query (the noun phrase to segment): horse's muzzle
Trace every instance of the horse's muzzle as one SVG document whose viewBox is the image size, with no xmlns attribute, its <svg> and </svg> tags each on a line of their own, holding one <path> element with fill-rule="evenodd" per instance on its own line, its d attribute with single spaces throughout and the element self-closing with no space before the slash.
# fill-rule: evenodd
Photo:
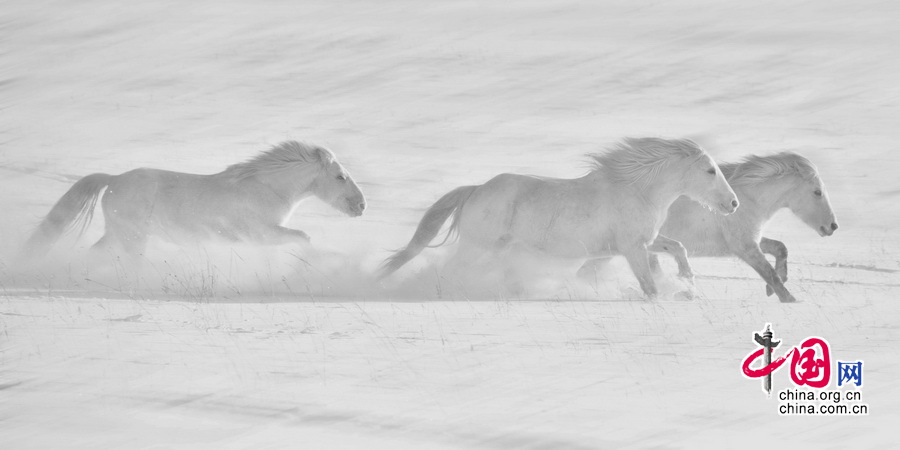
<svg viewBox="0 0 900 450">
<path fill-rule="evenodd" d="M 832 222 L 830 226 L 828 227 L 824 226 L 824 225 L 819 227 L 819 232 L 820 236 L 831 236 L 838 228 L 838 226 L 836 222 Z"/>
<path fill-rule="evenodd" d="M 738 209 L 739 203 L 737 199 L 733 199 L 730 204 L 725 203 L 721 203 L 718 205 L 721 213 L 727 215 L 733 213 Z"/>
<path fill-rule="evenodd" d="M 354 217 L 358 217 L 362 215 L 367 206 L 365 201 L 363 201 L 355 204 L 351 202 L 348 202 L 349 209 L 350 215 Z"/>
</svg>

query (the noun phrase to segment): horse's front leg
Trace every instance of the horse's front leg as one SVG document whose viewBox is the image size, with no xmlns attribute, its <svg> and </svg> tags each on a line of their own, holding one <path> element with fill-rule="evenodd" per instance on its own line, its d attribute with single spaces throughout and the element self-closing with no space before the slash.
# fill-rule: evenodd
<svg viewBox="0 0 900 450">
<path fill-rule="evenodd" d="M 759 246 L 754 243 L 735 249 L 735 254 L 753 268 L 766 282 L 774 291 L 781 302 L 794 302 L 797 300 L 788 292 L 776 271 L 766 259 Z"/>
<path fill-rule="evenodd" d="M 680 242 L 659 234 L 652 244 L 647 249 L 653 252 L 666 252 L 673 256 L 678 265 L 678 276 L 688 280 L 693 284 L 694 274 L 688 260 L 686 249 Z M 656 267 L 658 271 L 658 260 L 655 255 L 652 255 L 651 266 L 655 261 Z"/>
<path fill-rule="evenodd" d="M 787 250 L 785 245 L 779 241 L 763 237 L 760 242 L 760 248 L 763 253 L 769 254 L 775 256 L 775 271 L 784 283 L 787 281 Z M 768 296 L 770 296 L 775 292 L 771 286 L 767 285 L 766 291 Z"/>
<path fill-rule="evenodd" d="M 655 297 L 657 293 L 655 283 L 652 277 L 649 256 L 646 245 L 641 244 L 631 246 L 627 248 L 623 248 L 622 252 L 628 262 L 631 269 L 638 280 L 642 290 L 649 297 Z"/>
<path fill-rule="evenodd" d="M 271 242 L 275 244 L 284 244 L 298 242 L 305 244 L 310 242 L 311 238 L 308 234 L 302 231 L 284 227 L 277 224 L 270 235 Z"/>
</svg>

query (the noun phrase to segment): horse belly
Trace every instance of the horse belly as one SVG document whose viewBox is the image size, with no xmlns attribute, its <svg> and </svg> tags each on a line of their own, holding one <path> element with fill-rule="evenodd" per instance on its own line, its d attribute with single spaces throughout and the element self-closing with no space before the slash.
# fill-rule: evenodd
<svg viewBox="0 0 900 450">
<path fill-rule="evenodd" d="M 272 230 L 262 225 L 265 218 L 257 212 L 234 201 L 229 202 L 215 201 L 215 199 L 206 199 L 205 204 L 189 202 L 179 202 L 159 211 L 155 216 L 156 234 L 163 235 L 169 240 L 181 243 L 193 241 L 197 239 L 233 242 L 238 241 L 260 241 L 265 239 Z M 273 226 L 279 224 L 278 220 L 273 219 L 266 222 Z"/>
<path fill-rule="evenodd" d="M 550 255 L 558 257 L 575 259 L 618 254 L 618 247 L 613 239 L 609 236 L 599 235 L 590 236 L 586 239 L 579 239 L 571 236 L 551 241 L 542 242 L 538 244 L 541 250 Z"/>
<path fill-rule="evenodd" d="M 488 250 L 501 250 L 512 247 L 518 247 L 560 258 L 586 258 L 598 253 L 615 251 L 613 234 L 606 220 L 597 215 L 604 215 L 604 210 L 597 203 L 597 193 L 586 188 L 576 180 L 555 179 L 513 174 L 501 174 L 487 182 L 474 192 L 462 209 L 459 227 L 460 240 L 475 244 Z"/>
<path fill-rule="evenodd" d="M 240 228 L 234 223 L 249 219 L 249 211 L 242 212 L 239 203 L 241 196 L 231 187 L 222 183 L 217 183 L 213 178 L 208 176 L 160 171 L 154 183 L 152 208 L 148 219 L 149 233 L 171 242 L 180 244 L 191 243 L 197 240 L 223 239 L 228 240 L 237 240 Z"/>
<path fill-rule="evenodd" d="M 464 209 L 460 229 L 460 238 L 490 250 L 501 250 L 511 247 L 522 247 L 556 257 L 565 258 L 583 258 L 589 256 L 602 246 L 597 242 L 608 242 L 612 240 L 603 231 L 589 226 L 587 217 L 578 218 L 567 212 L 557 210 L 559 203 L 548 207 L 532 199 L 520 199 L 481 203 Z"/>
</svg>

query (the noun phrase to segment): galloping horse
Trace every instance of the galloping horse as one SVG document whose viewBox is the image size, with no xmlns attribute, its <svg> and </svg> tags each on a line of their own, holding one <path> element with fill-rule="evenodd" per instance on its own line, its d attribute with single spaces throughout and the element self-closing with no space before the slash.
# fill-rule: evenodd
<svg viewBox="0 0 900 450">
<path fill-rule="evenodd" d="M 232 165 L 222 172 L 210 175 L 200 175 L 145 168 L 136 169 L 116 176 L 99 173 L 86 176 L 74 184 L 55 205 L 26 243 L 22 253 L 31 258 L 43 256 L 65 232 L 76 227 L 82 233 L 91 221 L 98 198 L 102 195 L 102 208 L 105 220 L 105 234 L 93 247 L 123 252 L 133 258 L 143 253 L 148 237 L 153 235 L 178 243 L 215 238 L 231 241 L 247 241 L 265 244 L 278 244 L 309 240 L 307 233 L 282 226 L 301 200 L 313 195 L 350 216 L 361 216 L 366 205 L 362 192 L 330 151 L 324 147 L 288 140 L 245 162 Z"/>
<path fill-rule="evenodd" d="M 445 222 L 452 216 L 449 233 L 458 233 L 460 248 L 456 254 L 475 252 L 494 254 L 515 245 L 556 257 L 575 259 L 617 254 L 625 255 L 646 296 L 656 295 L 656 288 L 650 272 L 648 250 L 659 250 L 680 244 L 657 234 L 671 203 L 683 193 L 723 214 L 731 214 L 738 206 L 737 199 L 713 159 L 695 143 L 687 139 L 628 138 L 606 153 L 592 155 L 594 167 L 590 173 L 578 179 L 560 179 L 526 175 L 502 174 L 479 186 L 463 186 L 449 192 L 427 210 L 408 246 L 385 261 L 381 271 L 382 278 L 392 273 L 423 250 L 434 239 Z"/>
<path fill-rule="evenodd" d="M 838 227 L 827 193 L 816 168 L 808 159 L 796 153 L 785 152 L 768 156 L 750 156 L 740 163 L 724 164 L 720 166 L 742 205 L 739 211 L 727 217 L 713 215 L 688 198 L 680 198 L 672 204 L 660 233 L 681 242 L 691 256 L 722 256 L 735 255 L 753 268 L 767 282 L 767 294 L 776 293 L 781 302 L 792 302 L 796 300 L 786 289 L 783 282 L 787 280 L 787 248 L 782 242 L 761 236 L 761 229 L 779 209 L 788 208 L 821 236 L 830 236 Z M 687 264 L 686 256 L 679 253 L 672 253 L 679 265 Z M 765 259 L 764 252 L 776 257 L 775 268 Z M 659 267 L 654 254 L 650 260 L 655 269 Z"/>
</svg>

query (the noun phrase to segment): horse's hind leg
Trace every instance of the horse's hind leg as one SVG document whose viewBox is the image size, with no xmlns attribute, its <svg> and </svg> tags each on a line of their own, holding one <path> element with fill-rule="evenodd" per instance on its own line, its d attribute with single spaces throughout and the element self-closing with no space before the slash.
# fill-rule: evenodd
<svg viewBox="0 0 900 450">
<path fill-rule="evenodd" d="M 124 239 L 113 234 L 107 233 L 90 248 L 94 251 L 103 251 L 119 255 L 126 255 L 130 260 L 138 261 L 144 252 L 147 240 L 146 236 L 140 235 L 132 236 Z"/>
<path fill-rule="evenodd" d="M 763 237 L 760 242 L 760 248 L 763 253 L 769 254 L 775 256 L 775 271 L 784 283 L 787 281 L 787 248 L 782 242 L 775 240 Z M 774 292 L 771 286 L 767 285 L 767 296 L 771 296 Z"/>
<path fill-rule="evenodd" d="M 138 240 L 125 240 L 115 232 L 107 228 L 107 232 L 92 246 L 90 259 L 97 270 L 91 278 L 95 281 L 112 288 L 125 289 L 135 289 L 140 283 L 140 270 L 143 264 L 141 256 L 143 254 L 146 237 Z"/>
<path fill-rule="evenodd" d="M 443 271 L 451 276 L 463 279 L 471 278 L 477 275 L 484 275 L 486 271 L 485 262 L 489 255 L 487 251 L 481 247 L 461 239 L 457 248 L 444 265 Z"/>
<path fill-rule="evenodd" d="M 114 252 L 119 247 L 110 233 L 105 233 L 98 241 L 91 246 L 91 251 L 96 253 L 99 252 Z"/>
<path fill-rule="evenodd" d="M 598 273 L 602 272 L 609 264 L 612 258 L 610 257 L 597 257 L 586 261 L 577 271 L 576 276 L 581 279 L 585 280 L 594 281 L 598 278 Z"/>
<path fill-rule="evenodd" d="M 752 244 L 736 250 L 735 254 L 753 268 L 766 282 L 773 290 L 781 302 L 794 302 L 797 300 L 786 289 L 781 279 L 774 268 L 769 263 L 760 249 L 758 245 Z"/>
<path fill-rule="evenodd" d="M 118 261 L 122 261 L 121 257 L 124 257 L 130 269 L 138 269 L 141 264 L 141 259 L 145 251 L 147 243 L 147 235 L 142 229 L 127 224 L 123 224 L 116 220 L 108 220 L 106 226 L 106 230 L 102 238 L 91 247 L 93 251 L 101 251 L 113 256 Z"/>
</svg>

